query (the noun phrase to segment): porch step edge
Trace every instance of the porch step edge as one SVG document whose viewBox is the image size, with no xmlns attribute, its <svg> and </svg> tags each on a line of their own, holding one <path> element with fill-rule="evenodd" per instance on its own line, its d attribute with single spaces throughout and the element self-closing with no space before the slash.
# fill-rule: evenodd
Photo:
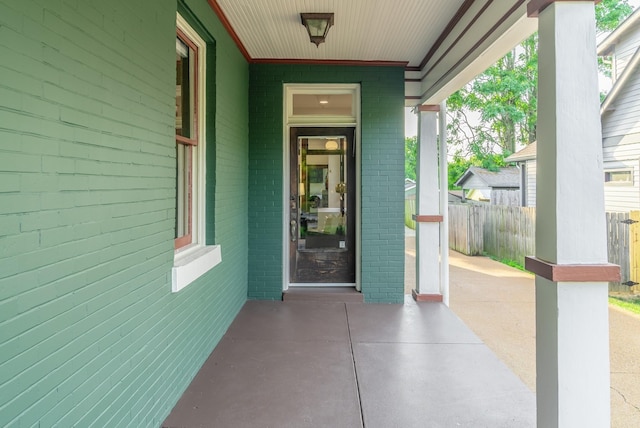
<svg viewBox="0 0 640 428">
<path fill-rule="evenodd" d="M 306 301 L 327 302 L 350 303 L 363 303 L 364 299 L 363 294 L 357 291 L 353 288 L 337 288 L 333 287 L 329 288 L 317 287 L 306 287 L 302 288 L 292 288 L 282 293 L 282 301 Z"/>
</svg>

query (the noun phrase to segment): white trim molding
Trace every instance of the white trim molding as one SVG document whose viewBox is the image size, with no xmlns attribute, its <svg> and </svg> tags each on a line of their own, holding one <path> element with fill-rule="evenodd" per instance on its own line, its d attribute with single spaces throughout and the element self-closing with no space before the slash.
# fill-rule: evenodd
<svg viewBox="0 0 640 428">
<path fill-rule="evenodd" d="M 290 286 L 303 286 L 299 284 L 289 283 L 289 174 L 289 160 L 290 128 L 295 127 L 355 127 L 356 171 L 356 284 L 309 284 L 313 286 L 335 286 L 356 287 L 356 290 L 361 291 L 361 264 L 359 255 L 361 254 L 361 202 L 360 198 L 361 178 L 361 160 L 360 156 L 361 144 L 361 111 L 360 107 L 361 99 L 360 84 L 356 83 L 337 84 L 305 83 L 284 83 L 283 88 L 283 177 L 283 195 L 282 202 L 283 218 L 282 251 L 283 261 L 282 265 L 283 291 L 287 291 Z M 352 94 L 352 115 L 337 116 L 321 115 L 293 115 L 293 98 L 295 94 L 332 95 Z"/>
<path fill-rule="evenodd" d="M 206 111 L 206 44 L 196 31 L 177 13 L 176 25 L 198 48 L 198 98 L 199 102 L 198 109 L 198 128 L 199 142 L 194 159 L 193 185 L 194 189 L 194 197 L 192 202 L 193 222 L 193 244 L 189 245 L 174 252 L 174 262 L 171 272 L 171 291 L 175 293 L 183 289 L 217 265 L 222 262 L 221 245 L 205 245 L 206 239 L 205 211 L 206 205 L 206 143 L 205 115 Z"/>
<path fill-rule="evenodd" d="M 177 292 L 190 284 L 205 273 L 217 265 L 222 262 L 221 248 L 218 244 L 211 246 L 198 246 L 192 250 L 181 253 L 177 253 L 174 261 L 174 265 L 172 269 L 172 292 Z"/>
</svg>

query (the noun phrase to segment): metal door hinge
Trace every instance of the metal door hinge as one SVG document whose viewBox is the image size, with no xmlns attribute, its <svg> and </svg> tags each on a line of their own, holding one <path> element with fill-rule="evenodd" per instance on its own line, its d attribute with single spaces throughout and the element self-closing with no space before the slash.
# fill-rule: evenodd
<svg viewBox="0 0 640 428">
<path fill-rule="evenodd" d="M 619 222 L 629 225 L 636 223 L 638 223 L 638 221 L 631 219 L 627 219 Z"/>
<path fill-rule="evenodd" d="M 625 285 L 631 287 L 632 287 L 639 284 L 640 283 L 636 282 L 629 280 L 630 281 L 623 282 L 620 284 Z"/>
</svg>

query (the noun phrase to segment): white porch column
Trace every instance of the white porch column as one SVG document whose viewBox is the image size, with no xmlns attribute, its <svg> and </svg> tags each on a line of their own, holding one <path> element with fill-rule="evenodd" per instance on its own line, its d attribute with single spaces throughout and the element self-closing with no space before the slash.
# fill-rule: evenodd
<svg viewBox="0 0 640 428">
<path fill-rule="evenodd" d="M 539 87 L 538 112 L 536 258 L 527 258 L 526 268 L 536 274 L 536 309 L 537 423 L 539 427 L 610 427 L 609 352 L 607 294 L 609 281 L 619 277 L 619 267 L 607 264 L 600 118 L 596 58 L 594 1 L 531 0 L 528 5 L 529 16 L 539 16 Z"/>
<path fill-rule="evenodd" d="M 439 148 L 440 194 L 440 212 L 442 215 L 442 221 L 440 224 L 440 268 L 441 290 L 444 303 L 449 307 L 449 256 L 448 258 L 449 246 L 448 211 L 448 162 L 447 137 L 446 101 L 444 101 L 440 104 L 439 123 Z"/>
<path fill-rule="evenodd" d="M 440 212 L 440 207 L 438 187 L 438 159 L 437 122 L 439 105 L 424 105 L 419 107 L 419 133 L 418 137 L 417 170 L 416 213 L 414 217 L 417 226 L 416 241 L 416 288 L 413 292 L 414 299 L 418 301 L 442 301 L 442 294 L 440 284 L 440 223 L 442 219 Z"/>
</svg>

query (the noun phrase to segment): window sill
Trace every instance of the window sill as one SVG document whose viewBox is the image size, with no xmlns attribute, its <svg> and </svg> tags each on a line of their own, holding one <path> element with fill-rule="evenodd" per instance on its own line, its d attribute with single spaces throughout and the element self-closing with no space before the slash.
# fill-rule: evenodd
<svg viewBox="0 0 640 428">
<path fill-rule="evenodd" d="M 605 182 L 605 186 L 609 187 L 634 187 L 634 184 L 630 182 Z"/>
<path fill-rule="evenodd" d="M 177 292 L 184 288 L 217 265 L 222 261 L 221 254 L 221 248 L 218 244 L 211 246 L 198 246 L 180 251 L 176 252 L 174 259 L 174 265 L 172 269 L 172 293 Z"/>
</svg>

